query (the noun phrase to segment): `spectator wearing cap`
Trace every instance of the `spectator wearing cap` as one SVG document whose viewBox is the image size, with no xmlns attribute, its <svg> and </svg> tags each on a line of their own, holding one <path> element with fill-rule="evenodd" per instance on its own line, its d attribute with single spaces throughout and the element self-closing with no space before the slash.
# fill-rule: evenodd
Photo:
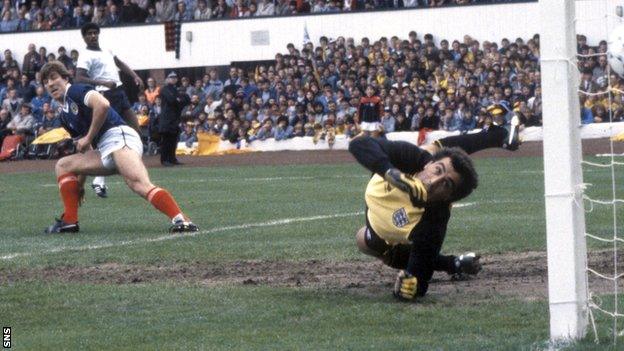
<svg viewBox="0 0 624 351">
<path fill-rule="evenodd" d="M 167 75 L 166 84 L 162 87 L 160 95 L 162 102 L 161 112 L 158 125 L 158 131 L 161 136 L 161 165 L 168 167 L 180 164 L 175 155 L 178 138 L 180 132 L 179 128 L 181 112 L 184 107 L 188 104 L 190 99 L 185 93 L 179 92 L 177 85 L 178 77 L 176 73 L 172 71 Z"/>
</svg>

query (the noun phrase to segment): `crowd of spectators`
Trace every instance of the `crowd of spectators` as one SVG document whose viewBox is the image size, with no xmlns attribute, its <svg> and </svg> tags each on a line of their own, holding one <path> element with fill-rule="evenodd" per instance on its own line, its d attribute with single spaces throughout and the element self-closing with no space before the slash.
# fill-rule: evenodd
<svg viewBox="0 0 624 351">
<path fill-rule="evenodd" d="M 287 45 L 286 52 L 276 54 L 274 63 L 247 70 L 232 66 L 225 77 L 220 77 L 217 68 L 207 69 L 206 75 L 195 77 L 182 76 L 178 88 L 189 96 L 190 102 L 181 112 L 180 141 L 190 144 L 197 140 L 197 133 L 209 133 L 239 145 L 269 138 L 280 140 L 301 136 L 312 136 L 314 141 L 324 138 L 331 144 L 337 135 L 353 136 L 359 132 L 361 102 L 368 90 L 381 100 L 379 118 L 385 132 L 438 130 L 468 132 L 517 113 L 524 127 L 541 125 L 542 113 L 539 61 L 540 40 L 538 34 L 528 39 L 503 40 L 499 43 L 486 41 L 480 42 L 467 35 L 461 40 L 434 42 L 432 34 L 426 34 L 422 37 L 411 31 L 406 39 L 382 37 L 374 41 L 364 38 L 357 42 L 351 38 L 321 38 L 318 46 L 308 43 L 299 48 L 292 44 Z M 31 44 L 20 68 L 7 49 L 0 65 L 0 137 L 13 133 L 27 132 L 35 134 L 59 125 L 54 114 L 57 108 L 42 87 L 38 71 L 48 58 L 61 60 L 73 71 L 79 52 L 68 56 L 64 47 L 59 48 L 56 55 Z M 605 55 L 593 55 L 606 52 L 606 42 L 602 41 L 597 47 L 588 46 L 584 36 L 578 35 L 578 50 L 583 55 L 578 62 L 582 75 L 579 91 L 583 123 L 618 121 L 624 119 L 623 84 L 621 77 L 609 72 Z M 157 122 L 161 110 L 160 85 L 151 76 L 133 108 L 146 127 Z M 609 79 L 614 90 L 611 101 L 605 93 Z"/>
<path fill-rule="evenodd" d="M 477 3 L 497 3 L 510 2 L 515 0 L 176 0 L 37 0 L 5 0 L 0 3 L 0 32 L 8 32 L 73 28 L 80 28 L 84 23 L 92 21 L 102 27 L 143 23 L 156 23 L 168 21 L 187 21 L 258 16 L 280 16 L 304 13 L 313 13 L 403 8 L 432 7 L 451 5 L 465 5 Z"/>
</svg>

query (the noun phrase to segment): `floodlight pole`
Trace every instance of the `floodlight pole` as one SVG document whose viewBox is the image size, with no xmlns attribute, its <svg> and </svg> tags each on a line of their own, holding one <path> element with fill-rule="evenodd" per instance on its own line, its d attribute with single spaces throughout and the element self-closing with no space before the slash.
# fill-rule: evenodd
<svg viewBox="0 0 624 351">
<path fill-rule="evenodd" d="M 548 281 L 551 341 L 573 340 L 583 338 L 587 332 L 588 320 L 585 224 L 581 185 L 583 181 L 581 165 L 580 113 L 578 93 L 579 73 L 576 65 L 569 61 L 576 56 L 575 1 L 551 0 L 539 0 L 542 30 L 540 37 L 543 105 L 543 134 L 545 193 L 548 265 Z"/>
</svg>

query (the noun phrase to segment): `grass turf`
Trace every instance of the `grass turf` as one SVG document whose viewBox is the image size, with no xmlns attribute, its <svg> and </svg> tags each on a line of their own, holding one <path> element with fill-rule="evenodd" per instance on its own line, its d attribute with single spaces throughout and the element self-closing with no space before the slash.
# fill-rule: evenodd
<svg viewBox="0 0 624 351">
<path fill-rule="evenodd" d="M 228 286 L 209 287 L 179 282 L 131 285 L 22 282 L 1 287 L 0 323 L 13 326 L 15 347 L 29 349 L 56 348 L 102 348 L 108 345 L 115 348 L 284 349 L 527 349 L 547 338 L 547 305 L 545 301 L 529 302 L 499 297 L 489 301 L 443 301 L 431 299 L 413 306 L 395 303 L 386 295 L 363 298 L 346 292 L 311 289 Z M 363 194 L 368 174 L 356 164 L 273 167 L 240 167 L 151 169 L 152 181 L 171 190 L 183 209 L 203 230 L 198 236 L 169 238 L 166 219 L 143 200 L 128 191 L 118 177 L 109 177 L 111 198 L 102 201 L 89 192 L 87 202 L 81 210 L 81 234 L 44 237 L 41 232 L 61 210 L 53 174 L 0 175 L 0 204 L 4 218 L 0 241 L 0 256 L 13 258 L 0 260 L 1 270 L 63 266 L 88 266 L 100 263 L 163 264 L 201 262 L 229 262 L 243 259 L 344 261 L 362 259 L 353 242 L 353 234 L 363 223 Z M 444 248 L 447 253 L 473 249 L 483 254 L 545 250 L 545 232 L 542 167 L 540 158 L 477 159 L 481 182 L 478 190 L 454 210 Z M 597 205 L 587 219 L 589 233 L 608 236 L 612 233 L 612 208 Z M 587 191 L 592 198 L 610 199 L 610 174 L 607 170 L 587 169 L 585 182 L 596 184 Z M 591 242 L 591 248 L 607 247 Z"/>
</svg>

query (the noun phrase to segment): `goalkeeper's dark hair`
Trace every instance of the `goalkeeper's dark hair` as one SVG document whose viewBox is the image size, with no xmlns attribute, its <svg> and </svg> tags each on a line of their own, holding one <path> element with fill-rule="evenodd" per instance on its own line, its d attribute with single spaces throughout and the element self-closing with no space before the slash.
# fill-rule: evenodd
<svg viewBox="0 0 624 351">
<path fill-rule="evenodd" d="M 446 157 L 451 158 L 451 163 L 456 172 L 460 175 L 461 179 L 460 183 L 456 185 L 456 187 L 451 195 L 450 202 L 454 202 L 462 199 L 471 194 L 473 190 L 477 188 L 478 184 L 478 175 L 474 167 L 474 165 L 471 159 L 465 151 L 457 147 L 453 147 L 449 148 L 443 148 L 433 155 L 433 162 L 437 161 Z"/>
</svg>

